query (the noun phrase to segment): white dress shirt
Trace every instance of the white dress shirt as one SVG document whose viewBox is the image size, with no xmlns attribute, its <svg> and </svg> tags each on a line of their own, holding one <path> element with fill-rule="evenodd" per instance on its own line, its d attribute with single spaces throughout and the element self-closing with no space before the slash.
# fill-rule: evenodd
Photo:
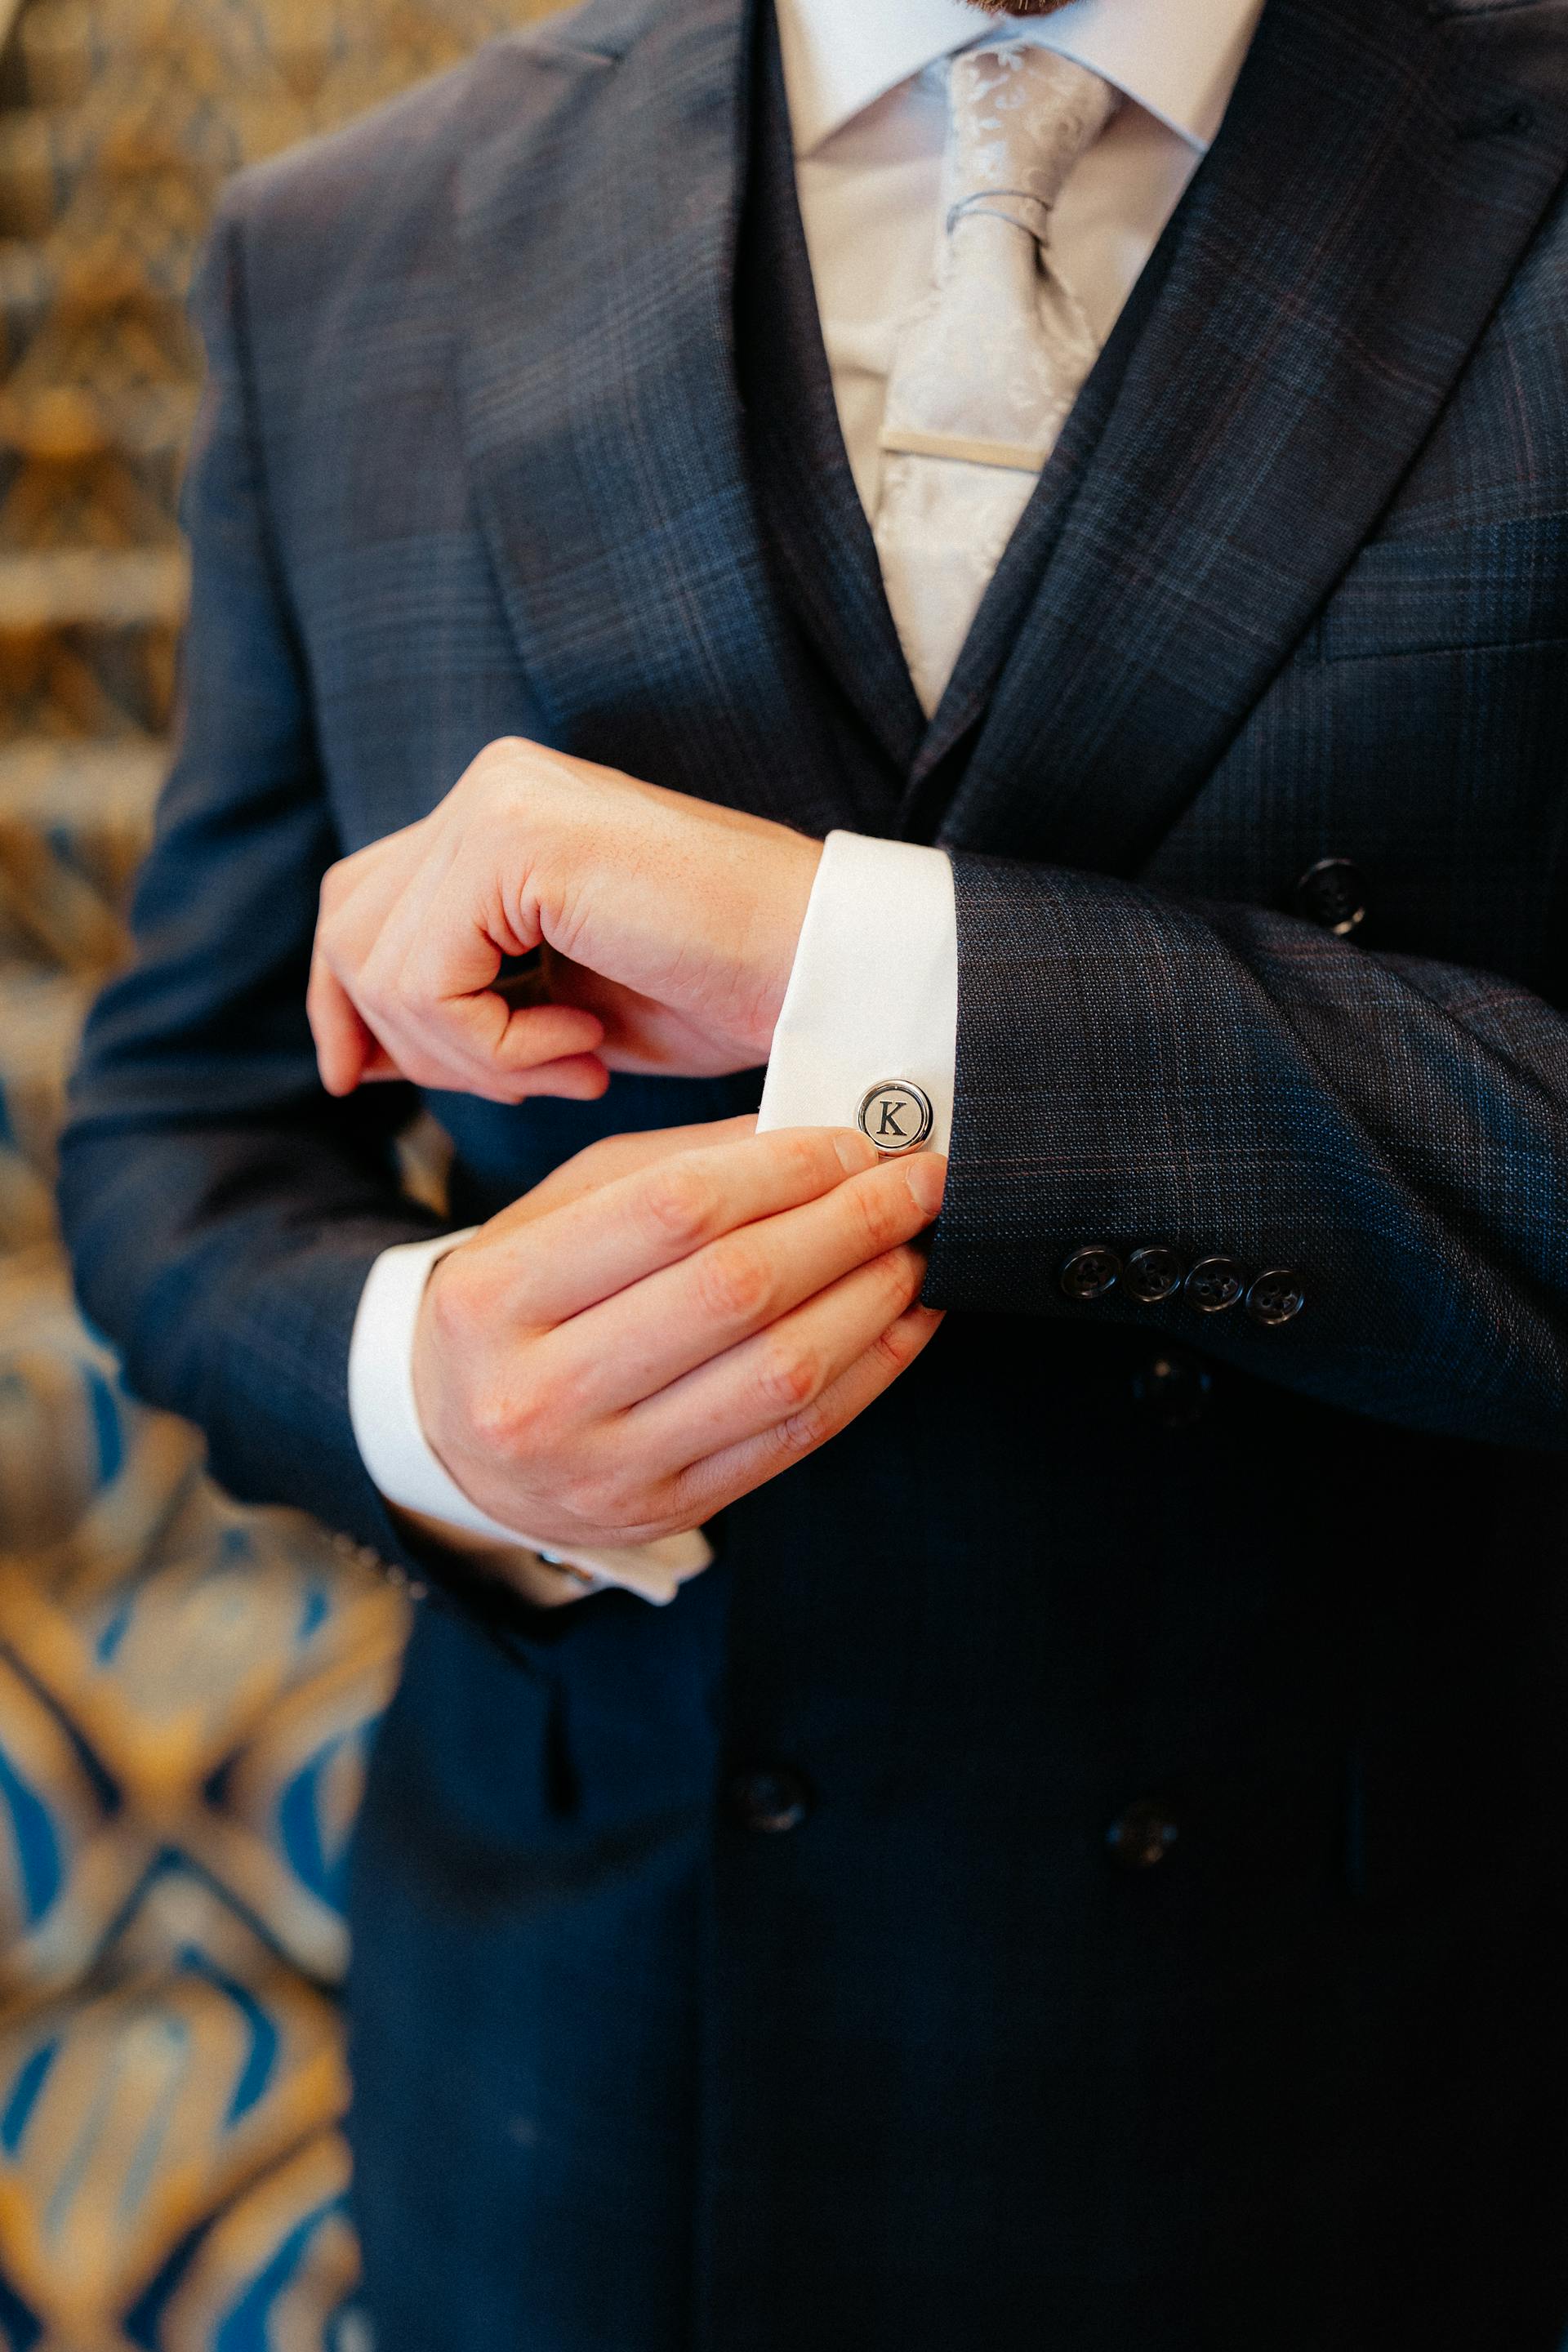
<svg viewBox="0 0 1568 2352">
<path fill-rule="evenodd" d="M 941 233 L 942 170 L 948 126 L 943 60 L 976 41 L 1011 37 L 1051 47 L 1114 83 L 1128 100 L 1070 177 L 1053 213 L 1052 266 L 1076 294 L 1101 346 L 1219 125 L 1261 10 L 1262 0 L 1075 0 L 1047 19 L 995 18 L 959 0 L 776 0 L 801 211 L 841 428 L 857 488 L 869 516 L 877 510 L 885 391 L 899 325 L 931 287 Z M 864 1093 L 888 1078 L 913 1079 L 933 1102 L 932 1150 L 945 1150 L 951 1129 L 957 1006 L 956 930 L 950 863 L 937 849 L 833 834 L 812 894 L 767 1071 L 760 1125 L 850 1125 Z M 476 1551 L 542 1549 L 477 1509 L 435 1456 L 420 1427 L 410 1373 L 415 1326 L 429 1270 L 463 1235 L 388 1250 L 374 1267 L 357 1317 L 349 1368 L 352 1422 L 368 1471 L 384 1496 L 432 1535 Z M 543 1551 L 599 1583 L 622 1584 L 663 1602 L 711 1556 L 697 1533 L 630 1551 Z M 884 926 L 867 916 L 892 897 L 901 908 L 897 956 L 886 952 Z"/>
</svg>

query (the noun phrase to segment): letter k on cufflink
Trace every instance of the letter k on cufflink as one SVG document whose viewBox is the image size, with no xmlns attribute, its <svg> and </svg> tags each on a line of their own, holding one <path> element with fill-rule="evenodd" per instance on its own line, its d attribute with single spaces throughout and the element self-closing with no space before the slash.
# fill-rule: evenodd
<svg viewBox="0 0 1568 2352">
<path fill-rule="evenodd" d="M 879 1151 L 889 1155 L 915 1150 L 930 1138 L 934 1123 L 934 1108 L 924 1091 L 910 1081 L 897 1079 L 879 1082 L 862 1097 L 856 1122 Z"/>
</svg>

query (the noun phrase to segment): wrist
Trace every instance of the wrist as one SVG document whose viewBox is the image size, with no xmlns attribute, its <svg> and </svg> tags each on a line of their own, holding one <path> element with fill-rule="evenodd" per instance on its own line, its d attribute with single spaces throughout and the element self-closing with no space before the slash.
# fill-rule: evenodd
<svg viewBox="0 0 1568 2352">
<path fill-rule="evenodd" d="M 472 1507 L 489 1517 L 499 1517 L 488 1494 L 475 1491 L 473 1447 L 464 1445 L 459 1386 L 448 1377 L 455 1349 L 472 1351 L 473 1337 L 467 1301 L 459 1251 L 455 1251 L 433 1265 L 420 1302 L 412 1341 L 410 1369 L 415 1408 L 426 1444 L 437 1465 Z"/>
</svg>

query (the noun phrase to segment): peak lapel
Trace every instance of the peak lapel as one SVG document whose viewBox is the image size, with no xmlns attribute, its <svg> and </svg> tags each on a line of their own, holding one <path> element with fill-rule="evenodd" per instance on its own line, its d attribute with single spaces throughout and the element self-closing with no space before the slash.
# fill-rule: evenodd
<svg viewBox="0 0 1568 2352">
<path fill-rule="evenodd" d="M 751 8 L 747 0 L 595 0 L 584 12 L 497 48 L 489 120 L 500 127 L 469 156 L 458 194 L 469 311 L 461 386 L 473 493 L 525 668 L 563 746 L 684 790 L 821 829 L 858 820 L 858 780 L 810 740 L 822 720 L 799 691 L 793 637 L 772 587 L 748 476 L 733 353 L 733 257 L 746 159 Z M 816 778 L 823 806 L 810 806 L 801 779 Z"/>
<path fill-rule="evenodd" d="M 1014 648 L 941 837 L 949 842 L 1113 870 L 1134 867 L 1196 790 L 1373 527 L 1423 441 L 1568 167 L 1568 5 L 1552 0 L 1270 0 L 1220 136 L 1166 236 L 1163 281 L 1096 445 L 1079 468 L 1044 577 Z"/>
</svg>

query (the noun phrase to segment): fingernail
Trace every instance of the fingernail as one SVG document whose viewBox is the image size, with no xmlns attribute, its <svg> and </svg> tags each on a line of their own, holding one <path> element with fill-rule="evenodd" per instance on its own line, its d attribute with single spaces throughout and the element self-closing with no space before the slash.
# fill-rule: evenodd
<svg viewBox="0 0 1568 2352">
<path fill-rule="evenodd" d="M 921 1154 L 905 1163 L 905 1175 L 914 1203 L 928 1218 L 934 1218 L 941 1208 L 944 1192 L 947 1169 L 946 1158 L 939 1155 Z"/>
<path fill-rule="evenodd" d="M 863 1172 L 876 1161 L 878 1155 L 869 1141 L 858 1129 L 849 1129 L 837 1131 L 834 1136 L 834 1150 L 847 1175 Z"/>
</svg>

